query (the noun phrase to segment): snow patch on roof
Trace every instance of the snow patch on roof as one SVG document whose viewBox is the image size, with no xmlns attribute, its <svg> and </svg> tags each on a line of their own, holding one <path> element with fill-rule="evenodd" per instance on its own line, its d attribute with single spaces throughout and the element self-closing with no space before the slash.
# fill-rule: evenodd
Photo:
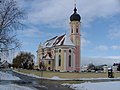
<svg viewBox="0 0 120 90">
<path fill-rule="evenodd" d="M 43 44 L 43 48 L 49 47 L 58 46 L 66 45 L 75 46 L 70 39 L 70 37 L 69 37 L 65 34 L 58 36 L 52 38 L 48 40 Z"/>
<path fill-rule="evenodd" d="M 46 41 L 43 45 L 44 49 L 46 47 L 52 47 L 54 42 L 55 42 L 58 36 L 56 36 Z"/>
<path fill-rule="evenodd" d="M 65 40 L 63 45 L 68 45 L 75 46 L 67 35 L 65 35 Z"/>
</svg>

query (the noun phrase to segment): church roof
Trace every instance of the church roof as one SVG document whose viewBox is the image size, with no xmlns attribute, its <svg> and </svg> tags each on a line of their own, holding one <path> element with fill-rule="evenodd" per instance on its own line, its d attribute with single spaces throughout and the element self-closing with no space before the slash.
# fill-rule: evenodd
<svg viewBox="0 0 120 90">
<path fill-rule="evenodd" d="M 53 44 L 57 38 L 59 36 L 56 36 L 46 41 L 45 42 L 43 45 L 43 47 L 52 47 L 53 45 Z"/>
<path fill-rule="evenodd" d="M 60 36 L 56 36 L 46 41 L 43 45 L 44 49 L 46 47 L 51 47 L 60 46 L 69 45 L 67 46 L 71 45 L 69 46 L 75 46 L 70 39 L 66 34 L 64 34 Z"/>
</svg>

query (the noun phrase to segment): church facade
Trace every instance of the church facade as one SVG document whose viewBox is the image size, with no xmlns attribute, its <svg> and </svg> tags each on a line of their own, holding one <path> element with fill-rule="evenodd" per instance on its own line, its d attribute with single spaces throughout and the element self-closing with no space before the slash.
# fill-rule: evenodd
<svg viewBox="0 0 120 90">
<path fill-rule="evenodd" d="M 42 44 L 41 44 L 38 46 L 37 55 L 38 68 L 41 69 L 51 70 L 55 71 L 66 72 L 80 72 L 80 24 L 81 18 L 79 14 L 77 12 L 76 6 L 74 9 L 74 13 L 70 16 L 70 35 L 69 37 L 65 34 L 58 36 L 56 36 L 52 38 L 47 40 Z"/>
</svg>

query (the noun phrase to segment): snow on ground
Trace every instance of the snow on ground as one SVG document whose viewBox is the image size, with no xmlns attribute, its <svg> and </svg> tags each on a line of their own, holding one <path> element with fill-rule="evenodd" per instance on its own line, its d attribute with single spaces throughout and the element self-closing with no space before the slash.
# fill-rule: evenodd
<svg viewBox="0 0 120 90">
<path fill-rule="evenodd" d="M 10 84 L 6 85 L 0 85 L 0 90 L 37 90 L 35 89 L 36 88 L 32 89 L 28 87 L 21 86 L 14 84 Z"/>
<path fill-rule="evenodd" d="M 68 79 L 64 79 L 57 76 L 52 76 L 54 77 L 48 79 L 53 80 L 66 80 Z"/>
<path fill-rule="evenodd" d="M 9 72 L 4 72 L 0 71 L 0 80 L 20 80 L 20 78 L 12 75 L 13 74 L 7 73 Z M 0 90 L 1 90 L 1 89 L 0 88 Z"/>
<path fill-rule="evenodd" d="M 85 80 L 89 81 L 94 80 L 120 80 L 120 77 L 116 77 L 118 78 L 78 78 L 73 80 L 81 80 L 85 81 Z"/>
<path fill-rule="evenodd" d="M 71 88 L 77 90 L 120 90 L 120 82 L 118 81 L 114 81 L 116 82 L 103 82 L 95 83 L 87 82 L 79 84 L 63 84 L 63 85 Z"/>
<path fill-rule="evenodd" d="M 14 72 L 24 75 L 36 78 L 43 78 L 45 77 L 40 77 L 36 75 L 32 74 L 28 74 L 20 72 L 13 70 Z"/>
</svg>

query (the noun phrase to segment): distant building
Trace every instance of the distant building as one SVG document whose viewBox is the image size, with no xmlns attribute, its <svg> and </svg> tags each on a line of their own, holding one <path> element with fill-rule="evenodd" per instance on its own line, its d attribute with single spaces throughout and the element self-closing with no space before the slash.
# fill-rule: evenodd
<svg viewBox="0 0 120 90">
<path fill-rule="evenodd" d="M 80 70 L 80 25 L 81 21 L 80 23 L 81 18 L 79 14 L 77 14 L 77 10 L 75 6 L 74 11 L 74 12 L 70 17 L 70 37 L 68 37 L 65 33 L 64 35 L 56 36 L 50 39 L 49 39 L 42 44 L 40 44 L 37 51 L 37 55 L 38 67 L 41 68 L 43 67 L 39 66 L 40 65 L 44 65 L 43 69 L 44 67 L 47 70 L 51 70 L 63 72 L 68 72 L 66 71 L 72 72 L 76 71 L 79 72 Z"/>
<path fill-rule="evenodd" d="M 0 68 L 9 68 L 10 67 L 10 63 L 9 63 L 5 60 L 1 62 L 0 60 Z"/>
<path fill-rule="evenodd" d="M 87 72 L 88 70 L 88 65 L 85 65 L 81 67 L 81 72 Z"/>
<path fill-rule="evenodd" d="M 113 72 L 117 72 L 117 70 L 118 66 L 112 66 Z"/>
<path fill-rule="evenodd" d="M 104 72 L 108 72 L 108 66 L 103 66 L 103 70 Z"/>
</svg>

